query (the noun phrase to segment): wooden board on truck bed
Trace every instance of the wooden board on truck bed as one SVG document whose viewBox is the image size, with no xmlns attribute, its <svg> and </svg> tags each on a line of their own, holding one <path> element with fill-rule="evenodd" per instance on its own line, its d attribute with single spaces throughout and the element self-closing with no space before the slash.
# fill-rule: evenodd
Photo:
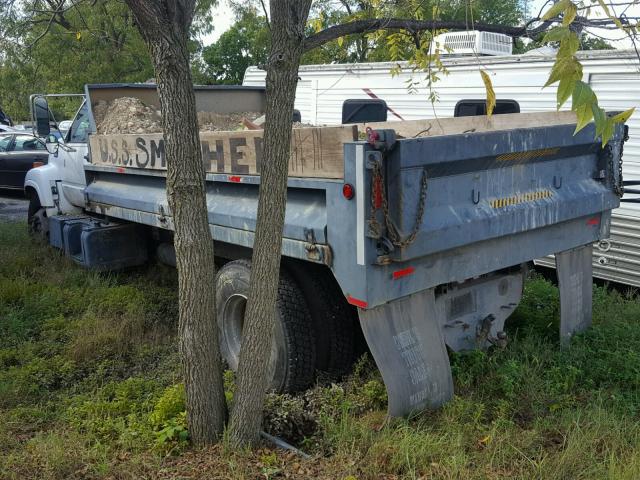
<svg viewBox="0 0 640 480">
<path fill-rule="evenodd" d="M 574 112 L 568 111 L 560 112 L 538 112 L 507 114 L 494 115 L 490 117 L 484 116 L 470 116 L 451 118 L 440 118 L 406 121 L 380 122 L 367 123 L 358 125 L 360 131 L 364 131 L 368 127 L 375 129 L 394 129 L 398 135 L 407 138 L 474 133 L 502 130 L 510 130 L 524 128 L 546 127 L 557 125 L 576 124 L 576 116 Z"/>
<path fill-rule="evenodd" d="M 381 122 L 338 126 L 293 128 L 289 169 L 289 176 L 313 178 L 342 179 L 344 174 L 343 143 L 363 139 L 367 127 L 378 129 L 394 129 L 398 135 L 407 138 L 459 134 L 525 128 L 546 127 L 554 125 L 575 124 L 576 118 L 574 112 L 536 112 L 530 113 L 495 115 L 491 117 L 477 116 L 393 122 Z M 241 130 L 228 132 L 200 132 L 200 137 L 205 168 L 208 173 L 221 173 L 233 175 L 256 175 L 260 173 L 262 159 L 263 130 Z M 164 142 L 162 134 L 110 134 L 110 135 L 90 135 L 91 160 L 92 164 L 155 170 L 166 170 Z"/>
<path fill-rule="evenodd" d="M 357 140 L 357 126 L 339 126 L 331 127 L 293 128 L 288 176 L 295 177 L 325 178 L 338 179 L 343 178 L 343 143 Z M 199 132 L 205 169 L 209 173 L 223 173 L 235 175 L 256 175 L 260 173 L 262 158 L 263 130 L 243 130 L 228 132 Z M 166 164 L 164 142 L 162 134 L 110 134 L 110 135 L 90 135 L 91 160 L 93 164 L 156 170 L 166 170 Z"/>
</svg>

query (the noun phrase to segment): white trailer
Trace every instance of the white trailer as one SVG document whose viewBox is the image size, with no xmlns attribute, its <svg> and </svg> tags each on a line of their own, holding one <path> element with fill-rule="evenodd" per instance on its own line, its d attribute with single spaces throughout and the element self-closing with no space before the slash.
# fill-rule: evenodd
<svg viewBox="0 0 640 480">
<path fill-rule="evenodd" d="M 532 52 L 524 55 L 469 57 L 453 57 L 443 60 L 449 75 L 442 74 L 440 80 L 433 87 L 439 98 L 433 105 L 429 100 L 429 90 L 424 79 L 425 73 L 412 71 L 406 63 L 400 63 L 404 71 L 393 77 L 390 71 L 399 64 L 393 62 L 379 63 L 308 65 L 300 67 L 295 106 L 301 113 L 303 122 L 314 124 L 335 124 L 341 122 L 342 106 L 344 100 L 358 98 L 380 98 L 386 101 L 389 108 L 388 120 L 410 120 L 438 117 L 452 117 L 458 101 L 465 99 L 483 99 L 486 93 L 479 72 L 480 67 L 490 73 L 497 98 L 516 100 L 522 112 L 552 111 L 556 109 L 556 86 L 543 88 L 555 59 L 551 56 Z M 606 50 L 582 52 L 578 55 L 584 67 L 584 81 L 589 83 L 598 96 L 600 105 L 608 111 L 640 107 L 640 63 L 634 51 Z M 594 249 L 594 277 L 640 287 L 640 204 L 623 203 L 613 214 L 610 239 L 599 242 Z M 623 170 L 624 180 L 640 180 L 640 109 L 628 121 L 630 138 L 624 145 Z M 264 86 L 266 72 L 251 66 L 245 73 L 243 85 Z M 544 258 L 535 262 L 547 266 L 555 266 L 552 258 Z M 412 92 L 407 88 L 412 83 Z"/>
</svg>

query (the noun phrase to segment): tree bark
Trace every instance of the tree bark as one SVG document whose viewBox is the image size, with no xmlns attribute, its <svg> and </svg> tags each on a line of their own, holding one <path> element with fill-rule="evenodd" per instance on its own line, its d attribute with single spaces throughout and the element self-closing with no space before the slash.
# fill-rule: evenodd
<svg viewBox="0 0 640 480">
<path fill-rule="evenodd" d="M 222 434 L 226 419 L 226 410 L 215 315 L 215 275 L 213 243 L 208 223 L 205 190 L 205 173 L 201 155 L 196 109 L 187 45 L 195 4 L 194 0 L 126 0 L 135 15 L 138 27 L 149 48 L 157 80 L 164 134 L 167 169 L 166 189 L 175 231 L 174 238 L 179 284 L 179 339 L 186 393 L 189 431 L 194 444 L 203 445 L 216 442 Z"/>
<path fill-rule="evenodd" d="M 290 153 L 292 118 L 300 58 L 303 52 L 304 31 L 312 0 L 272 0 L 270 4 L 271 16 L 271 51 L 267 66 L 266 89 L 266 113 L 260 187 L 255 238 L 253 247 L 250 292 L 246 308 L 242 347 L 238 369 L 236 390 L 229 429 L 230 439 L 235 446 L 254 445 L 258 440 L 263 417 L 264 396 L 269 384 L 267 376 L 272 342 L 280 263 L 282 239 L 286 202 L 288 169 Z"/>
</svg>

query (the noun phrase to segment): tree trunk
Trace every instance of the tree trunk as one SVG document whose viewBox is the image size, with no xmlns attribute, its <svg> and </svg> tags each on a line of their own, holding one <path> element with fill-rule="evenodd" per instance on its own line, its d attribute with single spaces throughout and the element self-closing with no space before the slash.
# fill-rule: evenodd
<svg viewBox="0 0 640 480">
<path fill-rule="evenodd" d="M 230 440 L 236 446 L 252 445 L 258 441 L 263 417 L 264 396 L 269 383 L 267 376 L 272 342 L 280 263 L 282 236 L 286 203 L 288 169 L 290 153 L 292 118 L 300 58 L 303 51 L 304 32 L 312 0 L 272 0 L 270 4 L 271 18 L 271 52 L 267 63 L 266 94 L 267 100 L 260 187 L 255 238 L 253 248 L 250 292 L 246 308 L 242 347 L 237 375 L 237 382 L 230 424 Z"/>
<path fill-rule="evenodd" d="M 161 108 L 167 166 L 167 194 L 175 231 L 174 239 L 179 283 L 179 338 L 187 400 L 187 415 L 191 439 L 197 445 L 209 444 L 218 440 L 222 434 L 226 418 L 226 410 L 215 315 L 215 276 L 213 243 L 208 223 L 205 190 L 205 173 L 201 155 L 196 109 L 187 45 L 194 4 L 187 0 L 180 1 L 126 0 L 135 15 L 138 27 L 149 48 L 154 66 Z"/>
</svg>

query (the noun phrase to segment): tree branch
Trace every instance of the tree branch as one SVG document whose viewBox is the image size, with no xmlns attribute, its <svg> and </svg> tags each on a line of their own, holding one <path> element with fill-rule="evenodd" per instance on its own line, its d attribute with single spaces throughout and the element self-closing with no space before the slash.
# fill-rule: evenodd
<svg viewBox="0 0 640 480">
<path fill-rule="evenodd" d="M 333 26 L 311 35 L 305 39 L 304 46 L 305 51 L 313 49 L 325 43 L 346 35 L 370 32 L 383 29 L 412 31 L 412 32 L 428 30 L 468 30 L 469 26 L 465 22 L 457 21 L 440 21 L 405 19 L 389 18 L 387 19 L 369 19 L 357 20 L 343 24 Z M 475 29 L 495 33 L 502 33 L 513 37 L 522 36 L 527 30 L 523 27 L 512 27 L 501 25 L 496 25 L 476 24 Z"/>
<path fill-rule="evenodd" d="M 332 26 L 307 37 L 304 42 L 304 51 L 308 51 L 343 36 L 371 32 L 378 30 L 404 30 L 412 33 L 429 30 L 440 30 L 463 31 L 471 29 L 467 22 L 461 21 L 443 21 L 387 18 L 385 19 L 369 19 L 357 20 L 338 25 Z M 557 18 L 546 20 L 534 28 L 529 28 L 532 24 L 541 21 L 537 18 L 529 21 L 523 26 L 514 27 L 510 26 L 475 23 L 472 29 L 489 32 L 505 34 L 511 37 L 534 37 L 546 31 L 554 24 L 561 20 Z M 612 19 L 590 19 L 578 16 L 573 23 L 581 27 L 616 28 Z"/>
</svg>

